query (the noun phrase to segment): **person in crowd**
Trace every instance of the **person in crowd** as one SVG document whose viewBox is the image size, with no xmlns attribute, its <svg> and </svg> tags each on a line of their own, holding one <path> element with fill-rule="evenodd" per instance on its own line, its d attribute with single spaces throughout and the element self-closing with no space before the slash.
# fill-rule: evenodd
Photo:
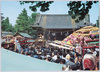
<svg viewBox="0 0 100 72">
<path fill-rule="evenodd" d="M 55 63 L 60 63 L 61 59 L 59 55 L 58 54 L 56 61 L 55 59 Z"/>
<path fill-rule="evenodd" d="M 9 43 L 6 48 L 8 51 L 10 46 L 9 45 Z"/>
<path fill-rule="evenodd" d="M 63 53 L 62 58 L 63 59 L 65 60 L 65 65 L 68 60 L 66 59 L 66 55 L 67 54 Z"/>
<path fill-rule="evenodd" d="M 86 70 L 84 71 L 89 70 L 90 72 L 90 69 L 88 68 L 83 69 Z"/>
<path fill-rule="evenodd" d="M 70 71 L 76 71 L 77 69 L 75 65 L 70 65 Z"/>
<path fill-rule="evenodd" d="M 46 53 L 45 52 L 42 56 L 41 54 L 42 60 L 44 60 L 48 57 L 46 57 Z"/>
<path fill-rule="evenodd" d="M 83 57 L 79 56 L 78 61 L 80 65 L 79 69 L 82 70 L 83 70 L 83 65 L 82 58 Z"/>
<path fill-rule="evenodd" d="M 24 54 L 25 50 L 25 45 L 21 46 L 21 54 Z"/>
<path fill-rule="evenodd" d="M 39 59 L 41 57 L 42 53 L 39 47 L 37 49 L 37 53 Z"/>
<path fill-rule="evenodd" d="M 97 54 L 97 53 L 95 49 L 94 48 L 90 51 L 95 55 Z"/>
<path fill-rule="evenodd" d="M 80 67 L 80 63 L 78 60 L 75 64 L 77 69 L 81 68 Z M 79 56 L 78 59 L 79 60 Z"/>
<path fill-rule="evenodd" d="M 82 56 L 78 53 L 74 51 L 76 50 L 69 51 L 71 50 L 60 49 L 56 47 L 52 46 L 51 47 L 49 46 L 44 46 L 46 45 L 39 46 L 34 43 L 30 43 L 32 44 L 29 44 L 29 47 L 26 43 L 26 45 L 19 46 L 22 48 L 20 48 L 21 50 L 18 49 L 19 53 L 23 54 L 36 58 L 50 62 L 53 62 L 63 64 L 67 66 L 63 66 L 62 69 L 63 71 L 67 71 L 72 70 L 70 71 L 75 70 L 83 70 L 84 67 L 84 70 L 99 70 L 99 52 L 96 52 L 95 48 L 94 50 L 93 48 L 90 52 L 89 50 L 88 53 L 86 51 L 86 55 L 87 54 L 95 55 L 93 56 L 88 55 L 90 56 L 86 56 L 82 58 Z M 13 49 L 14 46 L 9 46 L 8 44 L 7 49 L 8 49 L 12 51 L 13 51 L 14 47 Z M 89 62 L 87 61 L 90 61 L 90 64 L 88 64 Z M 96 56 L 96 57 L 97 58 L 93 57 Z M 96 59 L 96 61 L 94 60 Z"/>
<path fill-rule="evenodd" d="M 38 58 L 38 55 L 36 54 L 32 57 L 37 58 Z"/>
<path fill-rule="evenodd" d="M 41 48 L 42 54 L 44 51 L 44 45 L 42 45 Z"/>
<path fill-rule="evenodd" d="M 29 47 L 29 52 L 31 55 L 32 58 L 36 53 L 35 54 L 35 49 L 31 47 L 30 49 Z"/>
<path fill-rule="evenodd" d="M 50 62 L 51 62 L 52 58 L 51 57 L 47 57 L 47 59 L 46 60 Z"/>
<path fill-rule="evenodd" d="M 61 59 L 60 63 L 66 65 L 66 63 L 65 59 Z"/>
<path fill-rule="evenodd" d="M 54 53 L 54 56 L 52 58 L 54 62 L 57 58 L 57 53 Z"/>
<path fill-rule="evenodd" d="M 9 49 L 11 51 L 13 51 L 14 50 L 13 46 L 10 46 Z"/>
<path fill-rule="evenodd" d="M 75 58 L 73 53 L 70 53 L 70 55 L 73 60 L 73 63 Z"/>
<path fill-rule="evenodd" d="M 70 55 L 68 55 L 67 58 L 68 60 L 66 64 L 66 66 L 67 68 L 69 64 L 70 67 L 71 65 L 75 65 L 75 64 L 71 58 L 70 59 Z"/>
<path fill-rule="evenodd" d="M 62 71 L 66 71 L 66 66 L 63 66 L 62 69 Z"/>
<path fill-rule="evenodd" d="M 57 48 L 54 49 L 54 54 L 57 55 L 58 51 L 57 52 Z"/>
<path fill-rule="evenodd" d="M 26 45 L 25 48 L 25 55 L 30 54 L 29 51 L 28 45 Z"/>
<path fill-rule="evenodd" d="M 20 41 L 16 41 L 16 45 L 17 45 L 16 49 L 17 49 L 20 54 L 21 52 L 21 46 L 19 42 Z"/>
<path fill-rule="evenodd" d="M 96 69 L 94 70 L 99 70 L 99 51 L 97 51 L 96 58 Z"/>
<path fill-rule="evenodd" d="M 75 56 L 75 63 L 78 62 L 78 53 L 76 52 L 74 56 Z"/>
</svg>

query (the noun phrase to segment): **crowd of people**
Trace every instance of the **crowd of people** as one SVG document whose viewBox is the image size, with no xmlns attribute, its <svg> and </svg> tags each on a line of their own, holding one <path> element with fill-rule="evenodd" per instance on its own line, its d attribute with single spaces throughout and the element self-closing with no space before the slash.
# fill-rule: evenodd
<svg viewBox="0 0 100 72">
<path fill-rule="evenodd" d="M 12 46 L 9 45 L 5 48 L 7 49 L 21 54 L 33 57 L 33 58 L 37 58 L 38 59 L 47 61 L 57 63 L 65 65 L 62 67 L 63 72 L 64 71 L 75 70 L 99 70 L 99 51 L 94 50 L 96 49 L 92 49 L 89 51 L 85 52 L 85 54 L 88 54 L 95 55 L 96 59 L 95 63 L 96 63 L 94 66 L 94 68 L 87 68 L 89 67 L 85 68 L 83 65 L 84 62 L 83 61 L 84 56 L 83 55 L 76 52 L 75 49 L 71 50 L 68 50 L 64 49 L 51 46 L 47 45 L 43 45 L 41 46 L 37 45 L 34 43 L 27 44 L 23 45 L 20 45 L 20 43 L 17 43 L 16 50 L 13 48 L 16 46 L 12 45 Z"/>
</svg>

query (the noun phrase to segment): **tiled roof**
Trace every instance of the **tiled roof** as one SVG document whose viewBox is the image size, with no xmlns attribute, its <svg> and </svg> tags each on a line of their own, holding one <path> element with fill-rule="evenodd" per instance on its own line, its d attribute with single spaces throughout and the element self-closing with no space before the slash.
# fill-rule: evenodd
<svg viewBox="0 0 100 72">
<path fill-rule="evenodd" d="M 11 32 L 2 31 L 1 34 L 2 36 L 11 35 L 15 35 Z"/>
<path fill-rule="evenodd" d="M 71 16 L 70 16 L 66 14 L 41 14 L 37 15 L 37 16 L 35 24 L 31 27 L 33 27 L 37 26 L 38 27 L 42 27 L 48 29 L 67 29 L 65 28 L 70 29 L 72 29 L 73 28 L 72 19 L 71 21 Z M 80 21 L 80 22 L 75 24 L 74 28 L 82 27 L 87 26 L 85 25 L 84 24 L 84 20 Z"/>
<path fill-rule="evenodd" d="M 32 38 L 29 34 L 25 33 L 17 32 L 22 36 L 28 38 Z M 15 33 L 15 35 L 16 35 L 16 34 Z"/>
</svg>

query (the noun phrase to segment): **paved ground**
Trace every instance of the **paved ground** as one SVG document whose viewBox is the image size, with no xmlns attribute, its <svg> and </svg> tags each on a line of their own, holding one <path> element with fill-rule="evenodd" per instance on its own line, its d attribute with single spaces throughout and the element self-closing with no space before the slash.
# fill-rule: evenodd
<svg viewBox="0 0 100 72">
<path fill-rule="evenodd" d="M 1 71 L 61 71 L 62 69 L 63 64 L 62 66 L 62 64 L 58 64 L 54 63 L 41 60 L 37 59 L 27 56 L 13 52 L 5 49 L 1 49 Z"/>
</svg>

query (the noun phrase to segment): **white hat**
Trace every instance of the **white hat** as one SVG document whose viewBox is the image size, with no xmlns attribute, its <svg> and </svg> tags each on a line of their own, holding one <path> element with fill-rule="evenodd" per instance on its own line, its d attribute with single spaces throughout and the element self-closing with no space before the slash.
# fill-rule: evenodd
<svg viewBox="0 0 100 72">
<path fill-rule="evenodd" d="M 68 59 L 70 59 L 70 55 L 68 53 L 66 56 L 66 59 L 70 60 Z"/>
</svg>

